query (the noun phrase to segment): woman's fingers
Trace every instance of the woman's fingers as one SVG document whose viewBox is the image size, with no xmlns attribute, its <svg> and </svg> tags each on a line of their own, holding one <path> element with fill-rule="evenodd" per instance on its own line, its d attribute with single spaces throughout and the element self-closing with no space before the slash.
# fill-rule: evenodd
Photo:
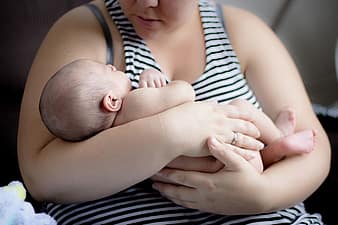
<svg viewBox="0 0 338 225">
<path fill-rule="evenodd" d="M 196 197 L 197 192 L 196 189 L 188 187 L 183 186 L 179 186 L 171 184 L 156 182 L 151 186 L 156 190 L 157 190 L 165 197 L 177 204 L 188 208 L 194 208 L 195 206 L 196 200 L 195 200 L 197 196 Z"/>
<path fill-rule="evenodd" d="M 260 157 L 260 153 L 258 151 L 254 151 L 240 148 L 236 146 L 232 145 L 227 145 L 228 150 L 232 151 L 244 158 L 244 159 L 248 161 L 256 157 Z"/>
<path fill-rule="evenodd" d="M 214 107 L 216 107 L 216 109 L 221 111 L 224 116 L 224 118 L 227 118 L 227 127 L 231 127 L 232 131 L 237 132 L 256 138 L 260 137 L 260 132 L 256 126 L 252 121 L 254 121 L 254 114 L 249 112 L 245 110 L 241 110 L 241 108 L 234 105 L 224 104 L 214 104 Z"/>
<path fill-rule="evenodd" d="M 152 186 L 155 190 L 157 190 L 167 197 L 167 198 L 174 199 L 178 199 L 182 201 L 193 201 L 192 199 L 184 197 L 188 195 L 188 191 L 190 195 L 190 192 L 194 189 L 189 187 L 183 186 L 179 186 L 171 184 L 163 183 L 159 182 L 155 182 Z"/>
<path fill-rule="evenodd" d="M 248 110 L 244 110 L 240 107 L 236 105 L 230 104 L 219 104 L 220 109 L 222 110 L 226 117 L 237 119 L 240 119 L 248 121 L 253 121 L 252 116 L 253 118 L 252 112 L 251 114 Z"/>
<path fill-rule="evenodd" d="M 260 132 L 256 126 L 254 122 L 255 121 L 257 120 L 257 116 L 258 110 L 250 103 L 246 101 L 242 100 L 235 100 L 237 101 L 233 101 L 228 104 L 219 104 L 215 107 L 218 107 L 218 110 L 221 110 L 224 115 L 229 119 L 233 119 L 232 123 L 234 126 L 232 127 L 233 131 L 257 138 L 260 137 Z"/>
<path fill-rule="evenodd" d="M 186 170 L 191 171 L 197 171 L 201 172 L 214 173 L 218 171 L 224 167 L 224 164 L 223 164 L 212 156 L 202 157 L 196 157 L 180 156 L 169 163 L 166 167 L 174 169 Z"/>
<path fill-rule="evenodd" d="M 251 150 L 256 151 L 262 150 L 264 148 L 264 144 L 260 141 L 250 136 L 237 132 L 232 132 L 231 135 L 226 135 L 226 137 L 219 135 L 215 135 L 216 138 L 224 143 L 243 149 Z"/>
<path fill-rule="evenodd" d="M 229 171 L 234 171 L 241 170 L 243 166 L 248 164 L 244 158 L 236 153 L 232 151 L 234 149 L 228 144 L 222 143 L 214 137 L 212 137 L 208 139 L 208 146 L 211 154 L 221 162 L 225 165 L 225 169 Z"/>
<path fill-rule="evenodd" d="M 232 123 L 232 131 L 235 132 L 249 136 L 255 138 L 259 138 L 260 136 L 260 132 L 258 128 L 251 122 L 246 120 L 240 119 L 230 119 Z"/>
<path fill-rule="evenodd" d="M 151 180 L 155 182 L 165 183 L 172 184 L 176 184 L 170 180 L 163 177 L 164 176 L 160 176 L 156 174 L 151 177 L 150 178 Z"/>
<path fill-rule="evenodd" d="M 264 144 L 260 141 L 250 136 L 237 132 L 233 132 L 232 137 L 230 142 L 226 142 L 228 143 L 235 146 L 245 149 L 256 150 L 261 150 L 264 148 Z M 219 138 L 218 138 L 218 140 L 223 140 Z"/>
<path fill-rule="evenodd" d="M 172 169 L 164 168 L 166 169 L 163 169 L 155 175 L 164 179 L 170 181 L 170 183 L 177 184 L 192 188 L 202 188 L 208 190 L 213 189 L 215 188 L 215 184 L 208 179 L 205 179 L 205 176 L 202 175 L 205 173 L 202 173 L 194 171 L 187 171 Z"/>
</svg>

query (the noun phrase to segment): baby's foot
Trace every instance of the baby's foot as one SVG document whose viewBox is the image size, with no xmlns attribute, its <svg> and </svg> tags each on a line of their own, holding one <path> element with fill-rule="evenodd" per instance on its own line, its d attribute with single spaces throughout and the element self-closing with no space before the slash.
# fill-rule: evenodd
<svg viewBox="0 0 338 225">
<path fill-rule="evenodd" d="M 283 143 L 285 150 L 285 154 L 288 155 L 299 154 L 304 153 L 308 153 L 312 151 L 314 147 L 316 134 L 314 130 L 305 130 L 303 131 L 297 132 L 293 134 L 289 135 L 282 139 L 284 143 Z"/>
<path fill-rule="evenodd" d="M 288 108 L 288 109 L 281 111 L 278 115 L 275 122 L 276 125 L 280 130 L 282 134 L 282 136 L 286 136 L 292 134 L 294 131 L 296 124 L 296 118 L 295 113 L 292 109 Z"/>
<path fill-rule="evenodd" d="M 315 139 L 315 135 L 316 135 L 314 130 L 304 130 L 281 138 L 268 145 L 262 152 L 264 160 L 264 165 L 267 166 L 284 158 L 290 156 L 308 153 L 314 149 Z"/>
</svg>

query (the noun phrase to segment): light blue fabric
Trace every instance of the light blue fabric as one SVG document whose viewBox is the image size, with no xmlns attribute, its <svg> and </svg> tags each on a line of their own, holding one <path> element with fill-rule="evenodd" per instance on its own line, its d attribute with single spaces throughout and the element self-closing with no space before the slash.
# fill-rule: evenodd
<svg viewBox="0 0 338 225">
<path fill-rule="evenodd" d="M 44 213 L 36 213 L 31 203 L 24 201 L 25 195 L 25 190 L 22 183 L 18 181 L 13 181 L 8 185 L 0 188 L 0 224 L 3 225 L 56 225 L 56 221 L 48 215 Z M 23 196 L 20 195 L 23 194 L 19 192 L 23 190 L 24 191 Z"/>
</svg>

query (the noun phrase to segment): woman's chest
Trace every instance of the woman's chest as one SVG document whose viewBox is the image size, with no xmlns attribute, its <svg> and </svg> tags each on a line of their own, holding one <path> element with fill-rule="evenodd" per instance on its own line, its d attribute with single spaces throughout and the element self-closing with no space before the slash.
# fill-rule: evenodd
<svg viewBox="0 0 338 225">
<path fill-rule="evenodd" d="M 192 83 L 195 81 L 204 73 L 207 61 L 206 60 L 206 52 L 203 37 L 201 36 L 199 37 L 194 39 L 183 43 L 171 45 L 171 47 L 161 51 L 153 50 L 152 51 L 153 56 L 156 62 L 163 73 L 167 76 L 169 80 L 183 80 Z"/>
</svg>

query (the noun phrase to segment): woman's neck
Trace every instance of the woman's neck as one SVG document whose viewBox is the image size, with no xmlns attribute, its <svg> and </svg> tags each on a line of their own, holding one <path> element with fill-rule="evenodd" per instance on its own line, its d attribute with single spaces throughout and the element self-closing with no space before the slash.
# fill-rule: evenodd
<svg viewBox="0 0 338 225">
<path fill-rule="evenodd" d="M 181 79 L 190 82 L 195 80 L 200 74 L 204 72 L 205 62 L 205 48 L 204 33 L 199 11 L 200 10 L 196 10 L 196 13 L 191 16 L 189 21 L 177 29 L 162 35 L 162 34 L 155 38 L 150 40 L 145 40 L 152 53 L 156 61 L 160 66 L 163 72 L 171 79 Z"/>
</svg>

